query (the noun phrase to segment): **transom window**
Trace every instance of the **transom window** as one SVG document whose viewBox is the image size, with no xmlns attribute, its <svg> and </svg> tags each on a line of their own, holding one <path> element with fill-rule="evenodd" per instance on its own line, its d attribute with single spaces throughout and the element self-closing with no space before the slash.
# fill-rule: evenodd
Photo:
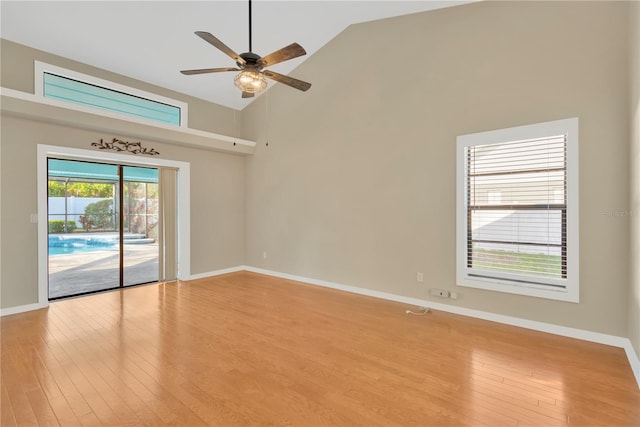
<svg viewBox="0 0 640 427">
<path fill-rule="evenodd" d="M 97 78 L 36 61 L 35 66 L 36 86 L 36 94 L 48 98 L 53 99 L 77 105 L 77 109 L 95 112 L 95 109 L 103 110 L 101 114 L 114 115 L 130 119 L 156 122 L 173 126 L 186 126 L 187 104 L 182 102 L 103 80 Z"/>
<path fill-rule="evenodd" d="M 468 135 L 458 137 L 458 240 L 457 273 L 459 285 L 578 302 L 577 189 L 577 118 Z"/>
</svg>

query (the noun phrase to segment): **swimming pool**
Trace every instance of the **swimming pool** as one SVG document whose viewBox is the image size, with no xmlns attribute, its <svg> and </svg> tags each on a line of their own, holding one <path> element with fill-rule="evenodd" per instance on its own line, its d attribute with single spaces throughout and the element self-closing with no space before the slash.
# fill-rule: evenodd
<svg viewBox="0 0 640 427">
<path fill-rule="evenodd" d="M 90 235 L 85 236 L 79 235 L 48 235 L 48 251 L 49 255 L 57 255 L 83 253 L 104 250 L 119 250 L 118 235 L 106 235 L 102 236 Z"/>
</svg>

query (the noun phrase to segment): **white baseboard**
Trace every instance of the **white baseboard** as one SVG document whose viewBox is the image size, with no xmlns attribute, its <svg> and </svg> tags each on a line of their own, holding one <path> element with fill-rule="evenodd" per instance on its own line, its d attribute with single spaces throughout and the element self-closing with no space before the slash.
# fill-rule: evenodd
<svg viewBox="0 0 640 427">
<path fill-rule="evenodd" d="M 548 333 L 612 346 L 624 349 L 639 388 L 640 388 L 640 360 L 628 338 L 562 326 L 492 313 L 445 304 L 357 287 L 298 276 L 249 266 L 244 266 L 245 270 L 257 273 L 325 287 L 353 293 L 405 303 L 415 306 L 421 306 L 456 314 L 500 323 Z"/>
<path fill-rule="evenodd" d="M 43 304 L 38 303 L 34 303 L 25 305 L 17 306 L 1 309 L 0 310 L 0 317 L 9 315 L 16 314 L 39 309 L 48 307 L 48 302 Z"/>
<path fill-rule="evenodd" d="M 627 339 L 624 348 L 626 354 L 637 383 L 640 388 L 640 357 L 635 351 L 634 347 L 629 339 Z"/>
<path fill-rule="evenodd" d="M 235 266 L 237 267 L 232 267 L 213 271 L 202 273 L 197 274 L 193 274 L 186 278 L 179 278 L 179 280 L 184 281 L 194 280 L 199 279 L 210 277 L 236 272 L 247 270 L 247 267 L 243 266 Z"/>
</svg>

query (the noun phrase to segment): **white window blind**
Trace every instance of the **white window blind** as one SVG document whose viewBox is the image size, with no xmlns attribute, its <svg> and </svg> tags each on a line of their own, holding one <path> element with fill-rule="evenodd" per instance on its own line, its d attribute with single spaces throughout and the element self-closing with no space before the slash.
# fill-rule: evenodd
<svg viewBox="0 0 640 427">
<path fill-rule="evenodd" d="M 577 118 L 467 135 L 458 137 L 458 245 L 457 265 L 459 285 L 574 301 L 578 299 L 577 282 L 578 239 L 577 190 Z"/>
<path fill-rule="evenodd" d="M 536 283 L 547 283 L 544 278 L 566 279 L 566 136 L 560 135 L 548 138 L 466 147 L 467 171 L 467 265 L 474 275 L 482 277 L 504 277 Z M 496 193 L 502 195 L 498 200 Z"/>
</svg>

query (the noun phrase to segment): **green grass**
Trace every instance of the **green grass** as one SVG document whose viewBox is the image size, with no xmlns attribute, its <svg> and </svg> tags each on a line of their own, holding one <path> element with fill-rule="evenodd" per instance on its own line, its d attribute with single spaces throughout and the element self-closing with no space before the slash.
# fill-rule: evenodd
<svg viewBox="0 0 640 427">
<path fill-rule="evenodd" d="M 561 256 L 512 252 L 493 250 L 488 250 L 473 248 L 473 268 L 497 271 L 503 271 L 524 274 L 538 275 L 547 277 L 562 278 L 562 263 Z"/>
</svg>

